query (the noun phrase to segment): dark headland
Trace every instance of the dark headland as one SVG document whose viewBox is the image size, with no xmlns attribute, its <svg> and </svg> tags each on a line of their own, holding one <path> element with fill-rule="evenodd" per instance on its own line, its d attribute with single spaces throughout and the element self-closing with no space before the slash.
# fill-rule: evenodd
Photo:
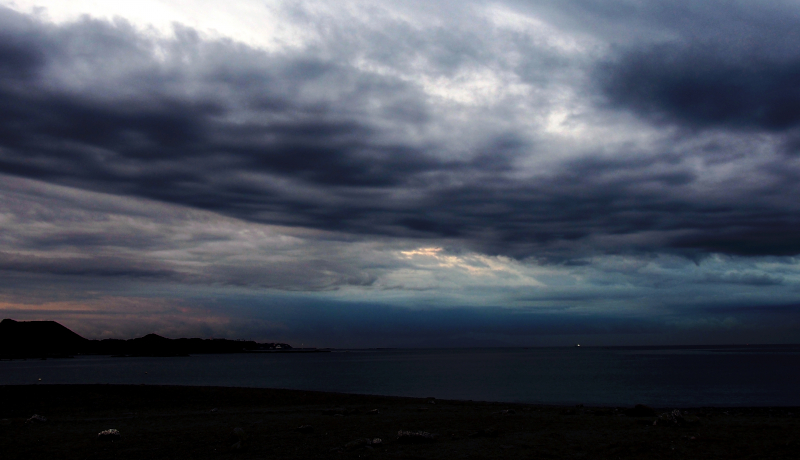
<svg viewBox="0 0 800 460">
<path fill-rule="evenodd" d="M 193 354 L 297 351 L 285 343 L 261 343 L 243 340 L 187 338 L 171 339 L 154 334 L 149 334 L 143 337 L 125 340 L 117 339 L 89 340 L 79 335 L 55 321 L 15 321 L 11 319 L 4 319 L 0 324 L 0 359 L 64 357 L 79 354 L 88 354 L 126 356 L 179 356 Z"/>
</svg>

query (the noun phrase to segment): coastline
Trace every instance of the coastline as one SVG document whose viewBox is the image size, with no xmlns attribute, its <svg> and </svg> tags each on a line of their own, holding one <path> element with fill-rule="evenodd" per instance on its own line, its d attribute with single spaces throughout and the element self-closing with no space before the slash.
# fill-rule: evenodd
<svg viewBox="0 0 800 460">
<path fill-rule="evenodd" d="M 741 458 L 797 458 L 800 451 L 800 407 L 742 407 L 680 408 L 680 421 L 662 417 L 676 408 L 653 408 L 652 412 L 619 407 L 561 406 L 364 395 L 295 390 L 225 387 L 138 385 L 45 385 L 0 386 L 5 402 L 0 408 L 0 442 L 8 458 L 463 458 Z M 107 429 L 118 429 L 120 438 L 104 443 L 96 435 Z M 28 421 L 35 413 L 48 419 L 42 422 Z M 397 439 L 401 430 L 417 436 Z"/>
</svg>

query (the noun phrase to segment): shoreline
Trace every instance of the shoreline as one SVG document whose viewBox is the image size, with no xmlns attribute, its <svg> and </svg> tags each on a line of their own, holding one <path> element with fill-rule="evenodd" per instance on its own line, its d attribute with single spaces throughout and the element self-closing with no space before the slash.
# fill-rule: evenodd
<svg viewBox="0 0 800 460">
<path fill-rule="evenodd" d="M 276 392 L 312 394 L 335 397 L 354 397 L 392 399 L 412 401 L 425 401 L 432 400 L 454 404 L 470 404 L 526 406 L 539 408 L 560 409 L 580 408 L 589 409 L 617 409 L 621 411 L 633 407 L 624 405 L 596 403 L 553 403 L 514 401 L 460 399 L 382 394 L 339 392 L 333 391 L 263 387 L 206 385 L 106 383 L 56 383 L 37 382 L 28 384 L 0 384 L 0 395 L 6 390 L 40 387 L 63 388 L 71 387 L 78 388 L 91 387 L 125 389 L 145 388 L 166 390 L 173 389 L 206 389 L 218 391 L 233 391 Z M 646 405 L 656 410 L 668 411 L 677 409 L 684 410 L 743 411 L 759 411 L 763 410 L 788 411 L 800 418 L 800 405 L 704 405 L 700 406 L 686 405 Z"/>
<path fill-rule="evenodd" d="M 681 408 L 676 419 L 673 408 L 649 408 L 549 405 L 402 397 L 280 389 L 197 386 L 91 384 L 78 385 L 34 384 L 0 386 L 5 402 L 0 407 L 0 442 L 9 458 L 299 458 L 644 458 L 705 458 L 797 458 L 800 451 L 800 407 L 715 407 Z M 100 442 L 98 432 L 116 428 L 120 437 L 110 442 Z M 48 420 L 26 422 L 35 414 Z M 398 433 L 409 433 L 405 439 Z"/>
</svg>

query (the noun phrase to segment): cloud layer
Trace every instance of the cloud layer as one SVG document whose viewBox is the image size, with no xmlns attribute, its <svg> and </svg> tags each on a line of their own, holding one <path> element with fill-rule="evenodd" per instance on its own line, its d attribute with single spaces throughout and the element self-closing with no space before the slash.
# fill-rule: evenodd
<svg viewBox="0 0 800 460">
<path fill-rule="evenodd" d="M 386 309 L 417 305 L 496 308 L 490 316 L 505 319 L 504 308 L 569 308 L 550 330 L 586 331 L 575 311 L 593 311 L 599 322 L 646 321 L 619 330 L 656 330 L 699 321 L 706 309 L 795 304 L 798 213 L 800 52 L 786 44 L 797 35 L 798 8 L 782 1 L 753 5 L 622 2 L 614 5 L 578 0 L 554 6 L 509 2 L 484 5 L 357 3 L 334 9 L 322 2 L 271 5 L 270 14 L 282 22 L 271 39 L 253 41 L 176 24 L 168 32 L 130 20 L 82 17 L 56 22 L 20 7 L 0 9 L 0 172 L 2 197 L 0 269 L 15 281 L 2 287 L 10 306 L 39 297 L 40 304 L 73 298 L 140 294 L 144 286 L 160 286 L 159 299 L 185 300 L 193 289 L 258 292 L 329 293 L 306 302 L 349 301 L 350 311 L 375 294 Z M 46 296 L 26 290 L 43 283 L 54 286 Z M 486 324 L 482 316 L 459 310 L 473 324 Z M 444 315 L 431 321 L 441 325 L 459 322 Z M 451 327 L 451 334 L 479 333 Z M 497 329 L 514 336 L 510 323 Z M 68 278 L 73 288 L 55 287 Z"/>
</svg>

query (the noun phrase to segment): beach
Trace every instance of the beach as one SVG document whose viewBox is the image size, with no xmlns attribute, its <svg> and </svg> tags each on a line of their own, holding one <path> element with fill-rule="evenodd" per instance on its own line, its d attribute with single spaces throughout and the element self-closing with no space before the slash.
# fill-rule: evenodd
<svg viewBox="0 0 800 460">
<path fill-rule="evenodd" d="M 0 387 L 3 403 L 0 412 L 0 459 L 76 458 L 87 459 L 234 458 L 238 459 L 363 458 L 386 459 L 505 458 L 657 458 L 800 458 L 800 408 L 784 407 L 738 408 L 677 408 L 556 406 L 362 395 L 273 389 L 141 385 L 16 385 Z"/>
</svg>

